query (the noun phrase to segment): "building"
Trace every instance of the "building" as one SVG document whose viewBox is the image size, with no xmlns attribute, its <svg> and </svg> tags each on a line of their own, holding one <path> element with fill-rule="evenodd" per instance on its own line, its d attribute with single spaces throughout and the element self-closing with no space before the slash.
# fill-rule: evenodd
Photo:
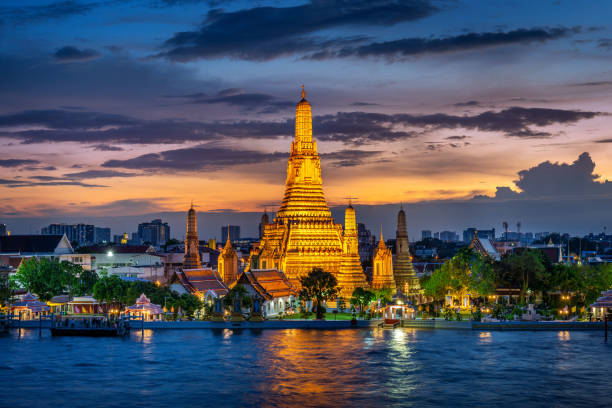
<svg viewBox="0 0 612 408">
<path fill-rule="evenodd" d="M 41 229 L 41 235 L 60 235 L 65 234 L 68 240 L 72 243 L 75 243 L 79 246 L 94 244 L 94 232 L 95 228 L 94 225 L 86 224 L 50 224 L 49 226 Z"/>
<path fill-rule="evenodd" d="M 106 244 L 111 243 L 111 230 L 110 228 L 102 227 L 94 227 L 94 240 L 93 242 L 97 244 Z"/>
<path fill-rule="evenodd" d="M 188 211 L 186 236 L 185 241 L 185 252 L 183 264 L 183 269 L 201 269 L 202 266 L 199 248 L 199 243 L 197 229 L 197 215 L 192 203 L 191 207 Z"/>
<path fill-rule="evenodd" d="M 261 218 L 261 220 L 258 227 L 259 235 L 259 239 L 263 238 L 264 234 L 265 225 L 269 223 L 269 217 L 265 208 L 264 211 L 264 212 Z"/>
<path fill-rule="evenodd" d="M 400 208 L 397 219 L 396 242 L 395 248 L 396 252 L 393 268 L 393 273 L 397 289 L 407 296 L 415 296 L 421 293 L 420 283 L 418 278 L 416 277 L 414 268 L 412 264 L 412 257 L 410 253 L 406 222 L 406 216 L 403 208 Z"/>
<path fill-rule="evenodd" d="M 297 293 L 285 275 L 280 271 L 273 269 L 264 270 L 258 269 L 251 269 L 251 270 L 241 273 L 236 282 L 245 287 L 249 295 L 253 298 L 258 298 L 262 300 L 262 310 L 266 316 L 272 316 L 284 313 L 287 307 L 291 307 L 293 300 L 297 297 Z"/>
<path fill-rule="evenodd" d="M 164 222 L 160 219 L 155 219 L 148 223 L 142 223 L 138 225 L 138 232 L 137 232 L 139 241 L 143 243 L 149 243 L 154 246 L 160 246 L 166 243 L 170 238 L 170 228 L 168 223 Z"/>
<path fill-rule="evenodd" d="M 430 238 L 432 238 L 432 231 L 430 230 L 422 230 L 421 235 L 421 239 L 424 240 Z"/>
<path fill-rule="evenodd" d="M 9 235 L 8 228 L 7 230 L 7 225 L 3 223 L 0 223 L 0 236 L 4 236 Z"/>
<path fill-rule="evenodd" d="M 488 256 L 495 260 L 500 260 L 501 254 L 497 248 L 492 240 L 488 238 L 482 238 L 476 235 L 470 244 L 470 248 L 474 249 L 477 252 L 482 256 Z"/>
<path fill-rule="evenodd" d="M 372 260 L 374 252 L 376 245 L 375 238 L 372 234 L 370 230 L 367 229 L 363 223 L 358 223 L 357 226 L 358 241 L 359 247 L 359 254 L 361 262 L 370 261 Z"/>
<path fill-rule="evenodd" d="M 230 241 L 232 242 L 240 240 L 240 226 L 229 225 L 227 226 L 223 226 L 221 229 L 221 237 L 225 237 L 229 236 Z"/>
<path fill-rule="evenodd" d="M 276 269 L 282 271 L 295 288 L 299 284 L 299 277 L 307 274 L 314 268 L 321 268 L 333 274 L 337 277 L 344 257 L 343 226 L 335 223 L 325 199 L 322 184 L 321 165 L 316 143 L 312 135 L 312 123 L 311 106 L 305 98 L 305 92 L 302 88 L 302 97 L 296 108 L 295 137 L 291 144 L 290 155 L 288 160 L 285 193 L 280 207 L 272 221 L 264 226 L 264 234 L 258 246 L 251 251 L 249 263 L 246 267 L 246 271 L 253 269 Z"/>
<path fill-rule="evenodd" d="M 439 234 L 439 238 L 441 241 L 448 242 L 456 242 L 460 239 L 457 233 L 453 231 L 441 231 Z"/>
<path fill-rule="evenodd" d="M 463 242 L 467 243 L 471 243 L 476 236 L 482 238 L 486 238 L 493 241 L 495 240 L 495 228 L 488 230 L 479 230 L 475 228 L 468 228 L 463 231 Z"/>
<path fill-rule="evenodd" d="M 343 253 L 339 271 L 337 275 L 338 286 L 340 287 L 340 295 L 346 299 L 350 299 L 354 290 L 358 287 L 363 288 L 367 286 L 360 259 L 358 248 L 358 236 L 355 211 L 350 202 L 345 211 L 345 220 L 343 238 Z"/>
<path fill-rule="evenodd" d="M 57 235 L 14 235 L 0 236 L 0 255 L 26 256 L 47 257 L 58 258 L 63 254 L 70 254 L 74 252 L 73 248 L 70 243 L 65 234 L 59 234 Z"/>
<path fill-rule="evenodd" d="M 231 230 L 226 229 L 227 237 L 226 243 L 218 258 L 217 270 L 221 278 L 226 285 L 230 286 L 238 277 L 239 272 L 238 267 L 238 257 L 236 251 L 233 249 L 230 237 Z"/>
<path fill-rule="evenodd" d="M 217 272 L 210 269 L 194 269 L 192 270 L 183 270 L 177 275 L 181 286 L 171 285 L 171 289 L 181 292 L 180 288 L 182 287 L 185 292 L 198 296 L 202 300 L 211 305 L 214 299 L 221 298 L 229 292 L 229 288 L 225 284 Z"/>
<path fill-rule="evenodd" d="M 394 277 L 393 270 L 392 255 L 390 250 L 385 246 L 383 235 L 381 229 L 381 237 L 378 245 L 376 251 L 373 262 L 373 272 L 372 276 L 371 287 L 375 289 L 389 288 L 395 293 L 396 287 L 396 283 Z"/>
<path fill-rule="evenodd" d="M 163 257 L 155 253 L 155 249 L 151 246 L 143 245 L 115 245 L 111 247 L 103 246 L 95 246 L 88 248 L 86 253 L 62 256 L 62 260 L 75 261 L 86 268 L 85 263 L 89 260 L 91 270 L 101 274 L 116 275 L 125 278 L 133 278 L 160 282 L 165 280 L 165 275 Z"/>
</svg>

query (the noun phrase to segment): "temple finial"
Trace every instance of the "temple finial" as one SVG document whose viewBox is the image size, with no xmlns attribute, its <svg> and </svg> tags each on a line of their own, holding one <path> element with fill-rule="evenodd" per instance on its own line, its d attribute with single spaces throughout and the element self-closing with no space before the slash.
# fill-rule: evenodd
<svg viewBox="0 0 612 408">
<path fill-rule="evenodd" d="M 191 209 L 193 209 L 193 198 L 191 201 Z"/>
<path fill-rule="evenodd" d="M 382 225 L 381 223 L 380 229 L 381 233 L 380 234 L 380 238 L 381 242 L 384 242 L 383 233 Z"/>
<path fill-rule="evenodd" d="M 304 88 L 304 84 L 302 84 L 301 99 L 305 99 L 306 93 Z"/>
</svg>

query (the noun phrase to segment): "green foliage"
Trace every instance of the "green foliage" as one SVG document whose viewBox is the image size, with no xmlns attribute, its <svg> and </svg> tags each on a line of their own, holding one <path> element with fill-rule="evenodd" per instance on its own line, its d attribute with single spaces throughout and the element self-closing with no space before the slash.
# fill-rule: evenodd
<svg viewBox="0 0 612 408">
<path fill-rule="evenodd" d="M 481 312 L 480 308 L 476 308 L 476 309 L 472 314 L 472 319 L 475 321 L 480 322 L 482 319 L 482 310 Z"/>
<path fill-rule="evenodd" d="M 65 261 L 61 262 L 54 259 L 42 258 L 40 260 L 36 258 L 31 258 L 22 262 L 15 276 L 15 280 L 20 286 L 37 295 L 41 301 L 46 301 L 57 295 L 67 292 L 71 293 L 78 280 L 78 276 L 82 271 L 81 267 Z"/>
<path fill-rule="evenodd" d="M 461 248 L 453 258 L 449 260 L 439 269 L 434 271 L 430 277 L 424 283 L 425 294 L 432 297 L 437 300 L 442 300 L 449 290 L 458 293 L 469 292 L 473 298 L 484 296 L 493 292 L 495 288 L 495 274 L 488 258 L 484 259 L 480 255 L 470 248 Z"/>
<path fill-rule="evenodd" d="M 393 292 L 391 288 L 388 288 L 384 287 L 386 288 L 376 289 L 374 291 L 374 297 L 377 301 L 380 300 L 380 306 L 384 306 L 391 302 L 392 300 Z"/>
<path fill-rule="evenodd" d="M 228 310 L 233 310 L 236 297 L 240 298 L 240 303 L 241 307 L 249 308 L 252 304 L 252 300 L 248 293 L 246 289 L 243 285 L 237 284 L 225 295 L 223 299 L 223 303 L 224 307 Z"/>
<path fill-rule="evenodd" d="M 117 303 L 124 305 L 128 303 L 128 290 L 130 285 L 128 282 L 124 281 L 114 274 L 110 276 L 103 276 L 94 284 L 93 291 L 93 295 L 96 300 L 109 303 Z"/>
<path fill-rule="evenodd" d="M 521 300 L 524 300 L 528 289 L 537 290 L 547 290 L 548 284 L 552 268 L 549 258 L 540 249 L 527 249 L 519 253 L 507 254 L 496 266 L 496 276 L 498 284 L 503 287 L 515 287 L 521 289 Z"/>
<path fill-rule="evenodd" d="M 375 294 L 370 291 L 360 287 L 358 287 L 353 291 L 352 296 L 350 300 L 350 305 L 359 307 L 360 311 L 363 312 L 364 308 L 368 306 L 375 298 Z"/>
<path fill-rule="evenodd" d="M 11 302 L 13 285 L 7 274 L 0 274 L 0 306 L 7 306 Z"/>
<path fill-rule="evenodd" d="M 336 277 L 332 274 L 320 268 L 314 268 L 308 275 L 300 277 L 301 288 L 299 294 L 300 299 L 307 301 L 311 300 L 315 303 L 317 319 L 323 319 L 325 315 L 323 310 L 322 303 L 326 301 L 334 299 L 338 294 L 339 290 Z"/>
<path fill-rule="evenodd" d="M 204 303 L 196 296 L 191 294 L 187 294 L 177 295 L 176 292 L 172 292 L 173 296 L 169 299 L 167 299 L 167 308 L 174 308 L 176 314 L 178 313 L 179 307 L 184 315 L 190 318 L 194 317 L 195 313 L 200 310 L 204 307 Z"/>
</svg>

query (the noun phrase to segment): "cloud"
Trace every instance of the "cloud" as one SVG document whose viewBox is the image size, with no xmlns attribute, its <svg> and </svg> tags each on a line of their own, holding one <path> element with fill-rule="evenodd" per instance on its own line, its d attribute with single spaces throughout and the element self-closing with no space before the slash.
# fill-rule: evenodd
<svg viewBox="0 0 612 408">
<path fill-rule="evenodd" d="M 520 191 L 515 191 L 508 187 L 498 187 L 494 199 L 502 200 L 515 199 L 542 199 L 569 198 L 583 200 L 599 197 L 612 198 L 612 182 L 605 180 L 599 182 L 599 176 L 594 173 L 595 164 L 588 153 L 584 152 L 571 164 L 546 161 L 535 166 L 518 172 L 518 179 L 513 182 Z M 478 198 L 491 198 L 479 196 Z"/>
<path fill-rule="evenodd" d="M 41 163 L 37 160 L 25 159 L 2 159 L 4 160 L 0 160 L 0 167 L 11 168 L 16 167 L 20 167 L 26 165 L 30 165 L 37 164 Z"/>
<path fill-rule="evenodd" d="M 203 144 L 197 146 L 142 155 L 131 159 L 123 160 L 109 160 L 103 163 L 102 167 L 116 168 L 139 169 L 153 171 L 163 170 L 168 171 L 184 171 L 207 170 L 212 171 L 237 165 L 263 163 L 286 159 L 289 155 L 279 152 L 268 153 L 250 150 L 237 150 Z"/>
<path fill-rule="evenodd" d="M 218 104 L 220 103 L 239 107 L 244 111 L 253 111 L 257 110 L 261 113 L 275 113 L 295 106 L 295 101 L 281 100 L 274 96 L 262 93 L 246 92 L 244 90 L 235 88 L 230 88 L 222 90 L 212 97 L 203 93 L 198 93 L 184 96 L 182 97 L 190 99 L 190 103 L 201 104 Z"/>
<path fill-rule="evenodd" d="M 164 43 L 162 52 L 158 55 L 175 61 L 189 61 L 201 58 L 205 59 L 227 57 L 259 61 L 268 60 L 282 56 L 334 46 L 346 45 L 356 40 L 352 38 L 341 38 L 327 39 L 311 35 L 317 31 L 352 25 L 387 26 L 428 17 L 438 10 L 427 0 L 398 1 L 390 0 L 365 0 L 347 1 L 343 0 L 325 1 L 314 0 L 306 4 L 289 7 L 258 7 L 229 12 L 219 9 L 209 11 L 200 29 L 196 31 L 178 32 Z"/>
<path fill-rule="evenodd" d="M 129 173 L 110 170 L 88 170 L 86 171 L 64 174 L 64 177 L 68 179 L 84 179 L 101 178 L 124 177 L 131 177 L 140 176 L 140 174 L 134 173 Z"/>
<path fill-rule="evenodd" d="M 475 107 L 480 106 L 480 102 L 475 100 L 471 100 L 466 102 L 455 103 L 454 106 L 459 107 Z"/>
<path fill-rule="evenodd" d="M 595 143 L 605 144 L 608 143 L 612 143 L 612 138 L 609 138 L 605 139 L 600 139 L 595 141 Z"/>
<path fill-rule="evenodd" d="M 16 179 L 0 179 L 0 185 L 3 185 L 9 188 L 32 187 L 47 186 L 70 186 L 93 187 L 108 187 L 108 186 L 84 183 L 79 181 L 74 181 L 58 180 L 55 178 L 47 178 L 44 176 L 37 176 L 36 178 L 43 181 L 36 181 Z"/>
<path fill-rule="evenodd" d="M 456 36 L 433 39 L 425 38 L 409 38 L 380 42 L 373 42 L 369 44 L 358 46 L 345 47 L 338 50 L 328 50 L 311 55 L 307 58 L 318 60 L 332 58 L 361 57 L 381 57 L 391 60 L 403 59 L 410 57 L 427 54 L 437 54 L 473 50 L 501 46 L 519 44 L 528 44 L 558 39 L 580 31 L 579 27 L 573 28 L 525 28 L 504 32 L 467 33 Z"/>
<path fill-rule="evenodd" d="M 592 82 L 588 82 L 576 83 L 570 84 L 570 86 L 591 87 L 609 86 L 612 85 L 612 81 L 590 81 Z"/>
<path fill-rule="evenodd" d="M 44 5 L 17 7 L 0 7 L 0 18 L 4 23 L 19 24 L 43 20 L 54 19 L 58 19 L 75 15 L 84 15 L 103 3 L 97 2 L 85 3 L 72 0 L 66 0 Z"/>
<path fill-rule="evenodd" d="M 0 136 L 17 139 L 27 143 L 57 142 L 70 141 L 83 143 L 164 144 L 192 141 L 203 142 L 242 138 L 273 139 L 291 136 L 293 128 L 293 119 L 278 121 L 263 121 L 249 120 L 206 122 L 183 121 L 174 119 L 144 120 L 121 115 L 84 111 L 42 110 L 38 111 L 26 111 L 14 114 L 0 115 Z M 440 113 L 418 115 L 406 114 L 390 114 L 359 112 L 341 112 L 313 117 L 313 127 L 316 138 L 323 141 L 336 141 L 351 145 L 358 145 L 416 138 L 421 132 L 442 129 L 465 129 L 501 133 L 506 136 L 525 138 L 548 138 L 554 134 L 533 128 L 559 124 L 571 124 L 603 114 L 598 112 L 537 108 L 510 107 L 499 111 L 487 111 L 476 114 L 459 116 Z"/>
<path fill-rule="evenodd" d="M 57 62 L 65 63 L 76 62 L 84 62 L 92 60 L 97 58 L 101 56 L 100 52 L 90 49 L 79 49 L 73 46 L 64 46 L 64 47 L 57 49 L 53 56 Z"/>
<path fill-rule="evenodd" d="M 94 150 L 99 151 L 123 151 L 124 149 L 120 147 L 106 144 L 99 144 L 92 146 Z"/>
<path fill-rule="evenodd" d="M 328 153 L 321 153 L 320 157 L 325 160 L 330 162 L 335 167 L 351 167 L 364 164 L 369 159 L 380 155 L 384 152 L 381 151 L 347 150 L 349 149 Z"/>
</svg>

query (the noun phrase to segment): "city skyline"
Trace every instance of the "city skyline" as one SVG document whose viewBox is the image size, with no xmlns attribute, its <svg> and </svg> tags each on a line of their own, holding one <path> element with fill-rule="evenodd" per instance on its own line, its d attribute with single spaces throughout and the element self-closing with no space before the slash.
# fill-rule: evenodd
<svg viewBox="0 0 612 408">
<path fill-rule="evenodd" d="M 1 73 L 6 80 L 0 104 L 0 219 L 18 232 L 30 232 L 52 222 L 87 222 L 98 217 L 136 224 L 168 214 L 183 214 L 194 199 L 199 213 L 223 218 L 209 229 L 216 231 L 223 224 L 243 225 L 254 237 L 259 217 L 243 222 L 246 213 L 276 210 L 282 193 L 288 146 L 293 135 L 291 119 L 301 83 L 305 84 L 313 109 L 313 133 L 320 146 L 326 196 L 336 218 L 348 195 L 358 197 L 357 218 L 375 232 L 380 223 L 392 232 L 393 213 L 401 201 L 406 205 L 409 236 L 414 237 L 423 229 L 459 231 L 470 226 L 499 228 L 502 221 L 521 221 L 528 230 L 560 230 L 579 234 L 602 231 L 612 202 L 609 126 L 610 72 L 603 67 L 610 58 L 610 30 L 604 17 L 610 4 L 595 2 L 601 13 L 593 13 L 571 2 L 478 4 L 439 1 L 391 2 L 353 2 L 350 8 L 322 2 L 258 2 L 142 1 L 120 3 L 87 3 L 39 1 L 8 3 L 0 11 L 3 24 Z M 182 222 L 172 228 L 184 232 Z M 529 6 L 529 17 L 520 11 Z"/>
</svg>

